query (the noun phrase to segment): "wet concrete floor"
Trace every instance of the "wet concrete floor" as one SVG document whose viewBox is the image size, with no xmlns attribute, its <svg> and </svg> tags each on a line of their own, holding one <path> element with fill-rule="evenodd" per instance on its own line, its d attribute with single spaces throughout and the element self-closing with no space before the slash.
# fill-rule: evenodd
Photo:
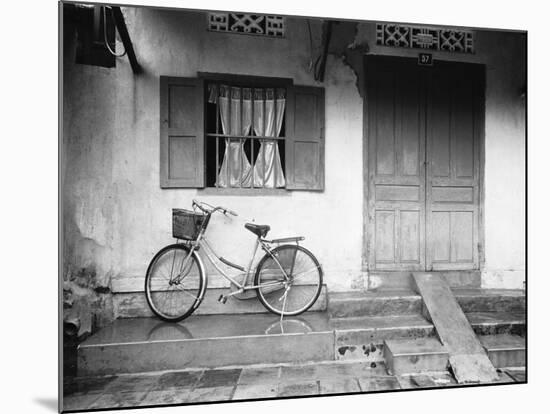
<svg viewBox="0 0 550 414">
<path fill-rule="evenodd" d="M 219 369 L 200 369 L 139 374 L 116 375 L 100 377 L 65 378 L 63 411 L 144 406 L 158 406 L 176 404 L 187 404 L 218 401 L 232 401 L 313 395 L 323 395 L 410 389 L 420 389 L 458 386 L 450 372 L 438 372 L 404 376 L 389 376 L 383 363 L 328 362 L 315 364 L 293 365 L 234 367 Z M 500 369 L 498 383 L 518 383 L 525 382 L 525 369 Z"/>
</svg>

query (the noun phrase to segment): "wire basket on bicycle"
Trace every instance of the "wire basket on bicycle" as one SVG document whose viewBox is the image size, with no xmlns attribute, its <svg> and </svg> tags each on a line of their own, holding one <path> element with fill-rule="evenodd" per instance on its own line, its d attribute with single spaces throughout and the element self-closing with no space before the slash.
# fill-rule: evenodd
<svg viewBox="0 0 550 414">
<path fill-rule="evenodd" d="M 208 216 L 204 214 L 198 213 L 184 209 L 172 209 L 172 229 L 173 237 L 177 239 L 195 241 L 198 237 L 201 230 L 207 226 L 208 222 Z"/>
</svg>

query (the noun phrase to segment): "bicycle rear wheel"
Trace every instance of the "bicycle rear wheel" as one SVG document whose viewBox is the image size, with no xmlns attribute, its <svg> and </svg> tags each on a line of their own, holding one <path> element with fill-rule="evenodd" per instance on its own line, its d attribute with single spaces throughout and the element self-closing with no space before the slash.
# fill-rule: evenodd
<svg viewBox="0 0 550 414">
<path fill-rule="evenodd" d="M 191 315 L 202 299 L 206 285 L 205 277 L 202 265 L 194 254 L 190 257 L 190 250 L 187 246 L 180 244 L 174 244 L 164 248 L 155 255 L 148 268 L 145 280 L 145 291 L 148 304 L 155 315 L 166 321 L 177 322 Z"/>
<path fill-rule="evenodd" d="M 257 292 L 260 302 L 270 311 L 279 315 L 290 316 L 301 314 L 310 308 L 319 297 L 322 287 L 322 270 L 315 256 L 305 248 L 295 245 L 282 245 L 272 250 L 263 257 L 257 267 L 254 284 L 258 286 Z"/>
</svg>

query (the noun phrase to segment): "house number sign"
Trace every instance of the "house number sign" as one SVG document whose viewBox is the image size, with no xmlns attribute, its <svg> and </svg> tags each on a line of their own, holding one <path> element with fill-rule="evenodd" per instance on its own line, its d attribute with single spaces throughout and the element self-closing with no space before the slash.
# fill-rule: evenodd
<svg viewBox="0 0 550 414">
<path fill-rule="evenodd" d="M 418 64 L 424 66 L 433 66 L 433 58 L 432 54 L 428 53 L 419 53 L 418 58 Z"/>
</svg>

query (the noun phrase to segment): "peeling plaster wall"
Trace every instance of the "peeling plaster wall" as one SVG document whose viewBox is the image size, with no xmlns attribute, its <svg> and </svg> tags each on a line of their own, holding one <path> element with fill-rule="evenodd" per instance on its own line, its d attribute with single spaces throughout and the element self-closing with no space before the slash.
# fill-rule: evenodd
<svg viewBox="0 0 550 414">
<path fill-rule="evenodd" d="M 64 307 L 75 311 L 81 323 L 79 336 L 90 334 L 94 325 L 103 325 L 114 317 L 109 289 L 113 268 L 114 241 L 116 236 L 114 225 L 118 221 L 114 211 L 116 190 L 113 186 L 112 168 L 113 164 L 113 143 L 115 135 L 115 113 L 112 106 L 106 103 L 116 100 L 116 80 L 108 69 L 85 66 L 73 66 L 75 47 L 65 50 L 64 64 L 63 151 L 63 197 Z M 74 46 L 74 37 L 68 44 Z"/>
<path fill-rule="evenodd" d="M 123 11 L 143 74 L 134 76 L 126 58 L 118 59 L 116 70 L 74 64 L 74 55 L 71 49 L 65 51 L 64 94 L 64 218 L 65 278 L 68 282 L 84 284 L 85 278 L 91 278 L 90 288 L 111 287 L 118 279 L 133 278 L 141 287 L 147 265 L 156 251 L 171 241 L 171 208 L 176 207 L 190 208 L 192 198 L 227 206 L 241 214 L 238 219 L 214 218 L 209 229 L 209 237 L 221 255 L 244 264 L 253 245 L 254 237 L 242 228 L 243 220 L 254 217 L 258 223 L 270 223 L 273 238 L 297 234 L 306 236 L 305 245 L 319 257 L 325 270 L 325 280 L 330 290 L 360 289 L 366 287 L 366 276 L 361 268 L 363 235 L 363 135 L 362 98 L 358 89 L 358 62 L 365 49 L 343 56 L 347 44 L 369 45 L 371 53 L 416 56 L 418 52 L 399 49 L 380 48 L 375 45 L 374 24 L 364 23 L 335 32 L 335 40 L 328 56 L 324 86 L 326 98 L 325 192 L 295 192 L 277 196 L 223 196 L 199 189 L 161 189 L 159 185 L 159 75 L 195 77 L 198 71 L 293 78 L 295 85 L 317 85 L 308 69 L 312 54 L 306 20 L 288 18 L 285 39 L 277 39 L 210 32 L 206 31 L 206 15 L 196 12 L 180 12 L 126 7 Z M 524 220 L 523 197 L 524 135 L 523 102 L 518 96 L 525 77 L 514 56 L 522 52 L 522 44 L 517 38 L 484 31 L 476 36 L 477 54 L 466 56 L 434 53 L 434 59 L 465 59 L 486 63 L 488 70 L 487 88 L 485 225 L 487 282 L 502 270 L 514 273 L 513 277 L 521 279 L 524 269 Z M 314 53 L 318 53 L 321 35 L 321 22 L 312 20 Z M 215 276 L 208 286 L 223 285 Z"/>
<path fill-rule="evenodd" d="M 325 270 L 325 281 L 334 291 L 366 286 L 361 268 L 362 218 L 362 159 L 356 155 L 362 154 L 362 100 L 356 88 L 356 78 L 352 70 L 343 63 L 340 57 L 329 55 L 324 86 L 326 99 L 325 192 L 296 192 L 275 196 L 222 196 L 200 189 L 161 189 L 159 185 L 159 75 L 195 77 L 198 71 L 292 78 L 295 84 L 318 86 L 308 68 L 312 54 L 307 25 L 304 19 L 287 19 L 286 38 L 278 39 L 207 32 L 205 14 L 128 8 L 123 10 L 138 60 L 145 71 L 137 77 L 133 74 L 126 58 L 117 60 L 116 70 L 74 64 L 74 58 L 66 53 L 65 90 L 65 108 L 64 143 L 67 165 L 64 184 L 65 266 L 66 279 L 70 279 L 83 269 L 94 268 L 97 281 L 111 287 L 127 277 L 141 290 L 147 265 L 157 250 L 173 241 L 171 234 L 171 208 L 176 207 L 190 208 L 192 198 L 227 206 L 239 213 L 240 217 L 233 220 L 216 216 L 209 226 L 209 239 L 221 255 L 240 263 L 247 263 L 255 238 L 241 226 L 247 218 L 255 218 L 257 223 L 269 223 L 272 228 L 270 235 L 275 238 L 298 234 L 306 237 L 305 245 L 319 257 Z M 314 47 L 320 44 L 321 22 L 311 21 Z M 214 277 L 209 280 L 209 287 L 225 285 L 224 279 Z"/>
</svg>

